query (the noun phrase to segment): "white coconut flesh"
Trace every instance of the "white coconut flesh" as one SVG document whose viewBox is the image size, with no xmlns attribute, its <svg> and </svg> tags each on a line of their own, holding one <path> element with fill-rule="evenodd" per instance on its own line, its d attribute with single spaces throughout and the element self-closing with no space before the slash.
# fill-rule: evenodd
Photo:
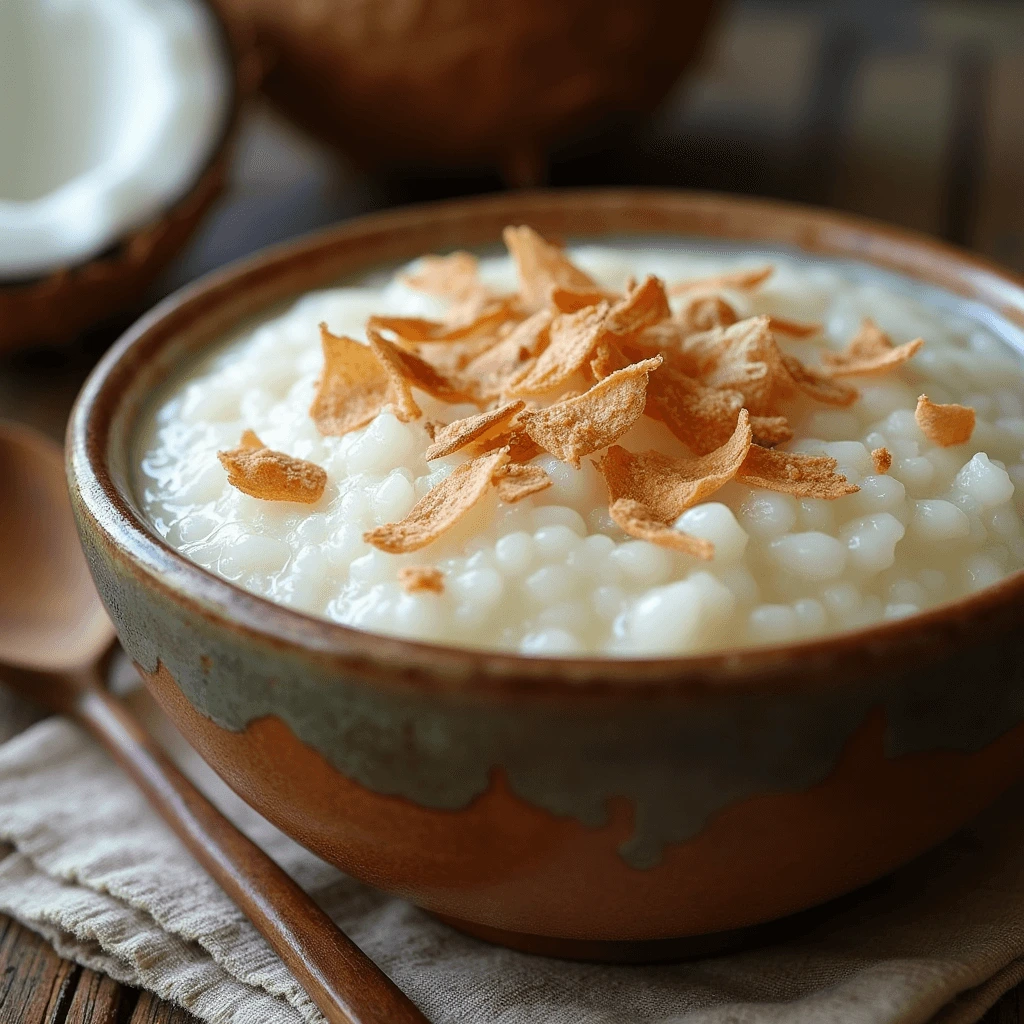
<svg viewBox="0 0 1024 1024">
<path fill-rule="evenodd" d="M 25 279 L 82 263 L 159 217 L 195 184 L 222 137 L 231 96 L 230 66 L 218 24 L 202 0 L 0 0 L 0 280 Z"/>
</svg>

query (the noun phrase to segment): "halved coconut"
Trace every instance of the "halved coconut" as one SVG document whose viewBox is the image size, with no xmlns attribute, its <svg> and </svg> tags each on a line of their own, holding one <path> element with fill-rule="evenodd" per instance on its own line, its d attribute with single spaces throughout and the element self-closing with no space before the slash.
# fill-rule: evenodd
<svg viewBox="0 0 1024 1024">
<path fill-rule="evenodd" d="M 0 350 L 63 340 L 137 301 L 154 276 L 182 245 L 223 183 L 226 147 L 241 92 L 237 72 L 252 77 L 251 61 L 240 61 L 210 6 L 199 0 L 6 0 L 0 11 Z"/>
</svg>

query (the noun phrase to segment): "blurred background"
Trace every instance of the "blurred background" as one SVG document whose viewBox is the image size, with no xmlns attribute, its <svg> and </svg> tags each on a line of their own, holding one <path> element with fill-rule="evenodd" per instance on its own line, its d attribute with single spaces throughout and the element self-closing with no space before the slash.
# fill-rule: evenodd
<svg viewBox="0 0 1024 1024">
<path fill-rule="evenodd" d="M 636 10 L 662 8 L 662 14 L 634 15 L 632 3 L 621 3 L 626 34 L 647 15 L 650 35 L 618 70 L 619 78 L 650 77 L 601 109 L 602 77 L 573 72 L 571 87 L 547 83 L 544 67 L 524 67 L 518 54 L 494 62 L 472 112 L 478 133 L 501 131 L 518 142 L 495 158 L 450 148 L 418 162 L 415 145 L 386 148 L 403 102 L 420 95 L 413 80 L 392 106 L 354 77 L 344 82 L 348 97 L 368 97 L 355 117 L 337 118 L 319 89 L 328 72 L 344 65 L 343 55 L 329 52 L 303 66 L 307 75 L 288 75 L 287 61 L 301 60 L 310 40 L 290 37 L 279 21 L 337 7 L 342 28 L 350 14 L 403 17 L 430 0 L 379 0 L 378 4 L 338 0 L 221 0 L 229 19 L 245 35 L 253 24 L 274 104 L 256 94 L 244 104 L 224 190 L 181 250 L 146 289 L 143 300 L 68 338 L 0 356 L 0 416 L 22 419 L 59 435 L 72 399 L 91 365 L 137 311 L 185 282 L 256 249 L 343 218 L 395 205 L 541 182 L 555 187 L 625 185 L 695 188 L 778 197 L 853 211 L 931 233 L 1024 272 L 1024 5 L 1010 0 L 737 0 L 718 3 L 705 19 L 705 2 L 638 2 Z M 543 143 L 531 139 L 516 118 L 530 101 L 569 108 L 591 102 L 601 115 L 557 124 Z M 507 33 L 517 31 L 539 11 L 559 9 L 551 0 L 503 0 Z M 450 70 L 451 25 L 437 36 L 413 40 L 442 69 Z M 503 106 L 511 78 L 531 84 L 526 100 Z M 592 57 L 609 63 L 596 40 Z"/>
</svg>

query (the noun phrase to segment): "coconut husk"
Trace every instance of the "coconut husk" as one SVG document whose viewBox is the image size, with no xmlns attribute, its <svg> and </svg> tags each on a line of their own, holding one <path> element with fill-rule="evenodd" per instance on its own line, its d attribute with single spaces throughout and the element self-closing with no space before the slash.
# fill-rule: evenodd
<svg viewBox="0 0 1024 1024">
<path fill-rule="evenodd" d="M 628 31 L 623 30 L 623 8 L 619 0 L 561 0 L 554 9 L 546 0 L 524 0 L 506 5 L 483 0 L 465 0 L 453 6 L 441 0 L 425 0 L 411 5 L 401 0 L 323 0 L 317 3 L 290 3 L 279 0 L 217 0 L 227 16 L 254 26 L 259 40 L 275 53 L 276 61 L 264 84 L 268 94 L 297 124 L 371 168 L 498 168 L 512 185 L 535 184 L 542 180 L 546 153 L 552 146 L 613 122 L 619 114 L 634 117 L 654 109 L 698 51 L 715 6 L 712 0 L 665 4 L 664 0 L 635 0 L 629 6 Z"/>
<path fill-rule="evenodd" d="M 33 280 L 0 284 L 0 354 L 36 347 L 60 346 L 101 323 L 127 319 L 142 310 L 149 287 L 171 260 L 181 251 L 225 185 L 242 106 L 255 93 L 263 73 L 263 62 L 250 29 L 234 24 L 226 25 L 211 2 L 222 28 L 225 55 L 233 68 L 233 92 L 221 140 L 192 187 L 155 220 L 124 237 L 105 252 L 80 265 L 61 269 Z"/>
</svg>

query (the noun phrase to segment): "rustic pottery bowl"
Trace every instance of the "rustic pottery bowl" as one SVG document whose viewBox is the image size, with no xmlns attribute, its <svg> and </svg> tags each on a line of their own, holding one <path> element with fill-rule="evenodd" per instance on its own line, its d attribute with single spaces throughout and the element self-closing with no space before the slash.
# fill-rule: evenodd
<svg viewBox="0 0 1024 1024">
<path fill-rule="evenodd" d="M 1024 768 L 1024 574 L 923 615 L 813 642 L 689 658 L 629 661 L 536 659 L 431 646 L 357 631 L 276 606 L 200 569 L 164 544 L 147 524 L 130 487 L 136 423 L 154 389 L 180 364 L 242 322 L 302 293 L 425 252 L 493 243 L 506 223 L 527 223 L 554 237 L 697 236 L 853 258 L 963 294 L 1001 318 L 1024 325 L 1024 288 L 1007 273 L 930 240 L 836 214 L 766 202 L 673 192 L 521 193 L 408 209 L 356 220 L 250 259 L 172 296 L 131 329 L 100 363 L 80 395 L 69 429 L 69 474 L 78 527 L 95 579 L 122 641 L 159 703 L 199 752 L 242 797 L 290 835 L 357 878 L 413 901 L 475 934 L 533 950 L 591 957 L 632 955 L 647 940 L 726 933 L 791 914 L 872 881 L 948 836 L 1010 785 Z"/>
</svg>

